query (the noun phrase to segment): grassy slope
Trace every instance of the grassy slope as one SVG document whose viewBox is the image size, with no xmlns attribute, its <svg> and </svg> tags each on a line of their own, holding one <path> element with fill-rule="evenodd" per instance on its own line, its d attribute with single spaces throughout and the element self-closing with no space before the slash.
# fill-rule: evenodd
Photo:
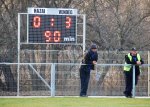
<svg viewBox="0 0 150 107">
<path fill-rule="evenodd" d="M 1 98 L 0 101 L 0 107 L 150 107 L 150 99 L 139 99 L 121 98 L 78 98 L 67 97 L 63 98 L 19 98 Z"/>
</svg>

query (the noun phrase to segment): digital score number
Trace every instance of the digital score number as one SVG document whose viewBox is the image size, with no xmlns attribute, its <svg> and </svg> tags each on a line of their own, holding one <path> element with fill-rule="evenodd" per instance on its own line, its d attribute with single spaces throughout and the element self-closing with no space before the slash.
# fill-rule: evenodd
<svg viewBox="0 0 150 107">
<path fill-rule="evenodd" d="M 43 14 L 41 13 L 46 12 L 49 10 L 37 9 L 33 9 L 34 14 L 29 14 L 28 22 L 29 27 L 28 32 L 28 42 L 33 43 L 75 43 L 76 41 L 76 15 L 69 14 L 69 11 L 71 14 L 71 11 L 61 10 L 61 11 L 57 9 L 57 15 L 56 13 L 48 14 L 47 13 Z"/>
</svg>

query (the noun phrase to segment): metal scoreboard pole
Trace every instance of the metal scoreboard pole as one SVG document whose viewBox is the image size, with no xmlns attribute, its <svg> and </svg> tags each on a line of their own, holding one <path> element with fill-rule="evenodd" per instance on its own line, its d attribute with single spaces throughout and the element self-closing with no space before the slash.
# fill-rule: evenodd
<svg viewBox="0 0 150 107">
<path fill-rule="evenodd" d="M 84 54 L 86 43 L 85 44 L 86 38 L 86 15 L 84 13 L 83 18 L 83 54 Z"/>
</svg>

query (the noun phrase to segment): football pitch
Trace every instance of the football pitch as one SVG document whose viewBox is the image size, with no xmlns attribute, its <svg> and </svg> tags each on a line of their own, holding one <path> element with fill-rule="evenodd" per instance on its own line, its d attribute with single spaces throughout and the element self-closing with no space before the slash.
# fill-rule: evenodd
<svg viewBox="0 0 150 107">
<path fill-rule="evenodd" d="M 150 98 L 92 98 L 94 97 L 90 98 L 72 97 L 55 97 L 53 98 L 0 98 L 0 107 L 150 107 Z"/>
</svg>

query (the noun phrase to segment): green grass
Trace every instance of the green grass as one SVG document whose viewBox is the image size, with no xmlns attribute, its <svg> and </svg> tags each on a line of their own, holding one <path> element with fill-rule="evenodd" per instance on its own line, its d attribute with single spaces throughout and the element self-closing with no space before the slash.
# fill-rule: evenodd
<svg viewBox="0 0 150 107">
<path fill-rule="evenodd" d="M 150 107 L 150 99 L 138 98 L 105 98 L 88 98 L 68 97 L 60 98 L 57 97 L 53 98 L 0 98 L 0 107 Z"/>
</svg>

